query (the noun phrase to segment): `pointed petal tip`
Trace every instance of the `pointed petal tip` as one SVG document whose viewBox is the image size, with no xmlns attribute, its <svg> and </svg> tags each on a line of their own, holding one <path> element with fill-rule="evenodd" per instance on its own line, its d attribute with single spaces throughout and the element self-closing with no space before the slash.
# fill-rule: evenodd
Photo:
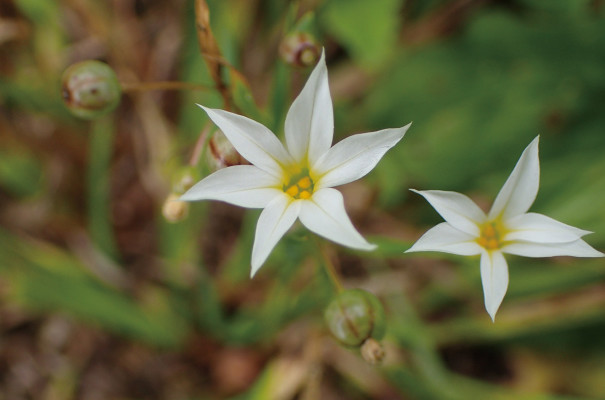
<svg viewBox="0 0 605 400">
<path fill-rule="evenodd" d="M 348 247 L 352 247 L 350 248 L 361 251 L 367 251 L 367 252 L 376 250 L 378 247 L 378 245 L 371 243 L 370 243 L 366 241 L 365 243 L 360 243 L 355 246 L 348 245 Z"/>
<path fill-rule="evenodd" d="M 178 199 L 180 201 L 195 201 L 200 200 L 199 196 L 196 196 L 192 190 L 190 190 L 191 188 L 188 190 L 184 192 L 186 193 L 181 194 Z"/>
<path fill-rule="evenodd" d="M 419 252 L 424 251 L 428 251 L 422 248 L 422 246 L 418 246 L 418 239 L 416 242 L 411 245 L 408 249 L 404 251 L 404 254 L 407 253 Z M 427 250 L 429 251 L 431 250 Z"/>
<path fill-rule="evenodd" d="M 539 143 L 540 135 L 537 135 L 528 146 L 529 147 L 538 147 L 539 145 Z"/>
<path fill-rule="evenodd" d="M 195 104 L 206 112 L 208 116 L 209 116 L 214 113 L 214 109 L 205 106 L 198 103 L 195 103 Z"/>
<path fill-rule="evenodd" d="M 499 309 L 500 305 L 499 305 L 492 309 L 488 309 L 488 307 L 486 304 L 486 310 L 492 321 L 492 323 L 495 323 L 495 319 L 497 312 Z"/>
<path fill-rule="evenodd" d="M 327 69 L 327 67 L 325 57 L 325 49 L 326 48 L 322 47 L 320 57 L 316 64 L 314 68 L 313 67 L 314 70 L 320 68 L 328 70 Z"/>
<path fill-rule="evenodd" d="M 368 251 L 372 251 L 377 249 L 378 247 L 378 245 L 372 243 L 368 243 L 366 247 L 367 248 L 365 248 L 361 250 Z"/>
<path fill-rule="evenodd" d="M 250 279 L 253 279 L 263 265 L 266 260 L 267 257 L 261 260 L 253 250 L 253 252 L 251 262 Z"/>
<path fill-rule="evenodd" d="M 196 103 L 196 105 L 204 110 L 209 116 L 212 114 L 216 115 L 217 113 L 217 111 L 224 111 L 228 113 L 227 111 L 219 109 L 217 109 L 205 106 L 198 103 Z M 236 115 L 238 115 L 237 113 Z"/>
<path fill-rule="evenodd" d="M 411 126 L 412 124 L 412 122 L 411 122 L 406 125 L 399 128 L 398 129 L 401 133 L 401 138 L 399 139 L 400 141 L 402 137 L 403 138 Z"/>
<path fill-rule="evenodd" d="M 184 193 L 177 199 L 180 201 L 193 201 L 196 199 L 191 198 L 191 195 L 187 194 L 189 193 Z"/>
<path fill-rule="evenodd" d="M 539 146 L 539 136 L 537 136 L 524 150 L 508 178 L 500 190 L 488 214 L 489 219 L 493 219 L 500 215 L 506 218 L 517 216 L 526 213 L 533 203 L 538 193 L 540 179 Z"/>
</svg>

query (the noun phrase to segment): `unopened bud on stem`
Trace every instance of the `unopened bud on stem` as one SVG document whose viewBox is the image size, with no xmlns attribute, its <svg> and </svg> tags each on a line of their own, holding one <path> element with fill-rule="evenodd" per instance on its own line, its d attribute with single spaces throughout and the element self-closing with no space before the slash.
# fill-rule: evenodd
<svg viewBox="0 0 605 400">
<path fill-rule="evenodd" d="M 64 71 L 62 78 L 62 95 L 64 102 L 71 113 L 81 118 L 88 119 L 94 119 L 111 111 L 119 104 L 121 96 L 121 88 L 116 75 L 112 68 L 102 62 L 94 60 L 86 60 L 72 65 Z"/>
<path fill-rule="evenodd" d="M 385 353 L 383 348 L 381 344 L 373 338 L 370 338 L 365 340 L 360 349 L 361 354 L 363 359 L 370 364 L 374 365 L 380 363 L 384 359 Z"/>
<path fill-rule="evenodd" d="M 162 209 L 162 213 L 164 217 L 168 222 L 175 223 L 181 221 L 188 215 L 189 203 L 179 200 L 180 196 L 175 193 L 171 193 L 164 202 Z"/>
<path fill-rule="evenodd" d="M 315 40 L 313 36 L 306 32 L 294 32 L 289 34 L 285 37 L 280 45 L 280 54 L 286 63 L 299 67 L 308 67 L 314 65 L 319 58 L 321 50 L 319 45 Z"/>
<path fill-rule="evenodd" d="M 216 170 L 231 166 L 243 164 L 244 160 L 221 130 L 217 130 L 208 141 L 208 163 L 211 169 Z"/>
<path fill-rule="evenodd" d="M 367 361 L 374 364 L 380 361 L 384 356 L 384 352 L 378 341 L 384 336 L 386 329 L 386 320 L 384 310 L 378 298 L 372 294 L 360 289 L 343 290 L 333 299 L 324 312 L 324 318 L 329 329 L 333 336 L 342 344 L 349 347 L 361 347 L 362 356 Z"/>
</svg>

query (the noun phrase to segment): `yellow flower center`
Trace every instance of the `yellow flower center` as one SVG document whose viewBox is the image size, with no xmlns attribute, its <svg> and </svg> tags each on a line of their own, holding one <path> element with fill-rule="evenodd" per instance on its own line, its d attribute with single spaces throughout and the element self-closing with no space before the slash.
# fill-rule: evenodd
<svg viewBox="0 0 605 400">
<path fill-rule="evenodd" d="M 298 173 L 290 176 L 290 180 L 282 186 L 283 191 L 295 199 L 309 199 L 313 193 L 314 187 L 314 183 L 309 174 L 309 170 L 306 168 L 304 168 Z"/>
<path fill-rule="evenodd" d="M 490 221 L 482 225 L 481 230 L 480 236 L 477 240 L 478 244 L 488 250 L 495 250 L 501 248 L 502 244 L 502 240 L 505 234 L 505 230 L 500 222 L 496 220 Z"/>
</svg>

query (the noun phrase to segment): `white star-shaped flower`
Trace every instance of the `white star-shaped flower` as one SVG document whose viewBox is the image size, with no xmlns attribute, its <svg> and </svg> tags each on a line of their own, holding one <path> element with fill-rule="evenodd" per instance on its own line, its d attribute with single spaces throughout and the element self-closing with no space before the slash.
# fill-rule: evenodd
<svg viewBox="0 0 605 400">
<path fill-rule="evenodd" d="M 406 252 L 429 251 L 436 251 L 468 256 L 481 254 L 480 267 L 486 309 L 493 320 L 507 290 L 509 280 L 507 263 L 502 253 L 531 257 L 568 256 L 585 257 L 601 257 L 605 255 L 594 249 L 580 238 L 591 232 L 579 229 L 557 221 L 542 214 L 527 212 L 537 196 L 539 184 L 538 136 L 524 151 L 511 174 L 500 191 L 491 209 L 487 215 L 468 197 L 456 192 L 431 190 L 427 191 L 414 191 L 424 197 L 446 221 L 430 229 Z"/>
<path fill-rule="evenodd" d="M 333 113 L 324 54 L 289 110 L 285 122 L 285 147 L 269 129 L 246 117 L 221 110 L 202 107 L 213 121 L 223 132 L 239 153 L 252 164 L 228 167 L 215 172 L 194 185 L 182 196 L 181 200 L 217 200 L 248 208 L 264 208 L 257 223 L 251 262 L 251 277 L 257 272 L 279 240 L 298 218 L 310 230 L 321 236 L 348 247 L 364 250 L 372 250 L 376 246 L 367 242 L 353 226 L 346 212 L 342 194 L 332 187 L 352 182 L 362 177 L 372 170 L 385 153 L 403 137 L 409 126 L 350 136 L 331 147 L 333 136 Z"/>
</svg>

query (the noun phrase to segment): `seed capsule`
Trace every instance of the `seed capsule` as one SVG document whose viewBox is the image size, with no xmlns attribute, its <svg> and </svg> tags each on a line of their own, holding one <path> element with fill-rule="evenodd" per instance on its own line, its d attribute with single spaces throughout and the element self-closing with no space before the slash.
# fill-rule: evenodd
<svg viewBox="0 0 605 400">
<path fill-rule="evenodd" d="M 350 289 L 342 292 L 329 304 L 324 313 L 324 318 L 329 329 L 335 338 L 344 345 L 352 347 L 357 347 L 361 346 L 369 339 L 374 339 L 379 340 L 384 336 L 386 329 L 386 320 L 384 310 L 380 302 L 377 297 L 370 293 L 360 289 Z"/>
<path fill-rule="evenodd" d="M 94 119 L 111 111 L 119 104 L 121 96 L 121 88 L 116 75 L 112 68 L 102 62 L 94 60 L 88 60 L 71 65 L 64 71 L 62 78 L 62 96 L 65 103 L 70 112 L 76 116 L 85 119 Z"/>
</svg>

